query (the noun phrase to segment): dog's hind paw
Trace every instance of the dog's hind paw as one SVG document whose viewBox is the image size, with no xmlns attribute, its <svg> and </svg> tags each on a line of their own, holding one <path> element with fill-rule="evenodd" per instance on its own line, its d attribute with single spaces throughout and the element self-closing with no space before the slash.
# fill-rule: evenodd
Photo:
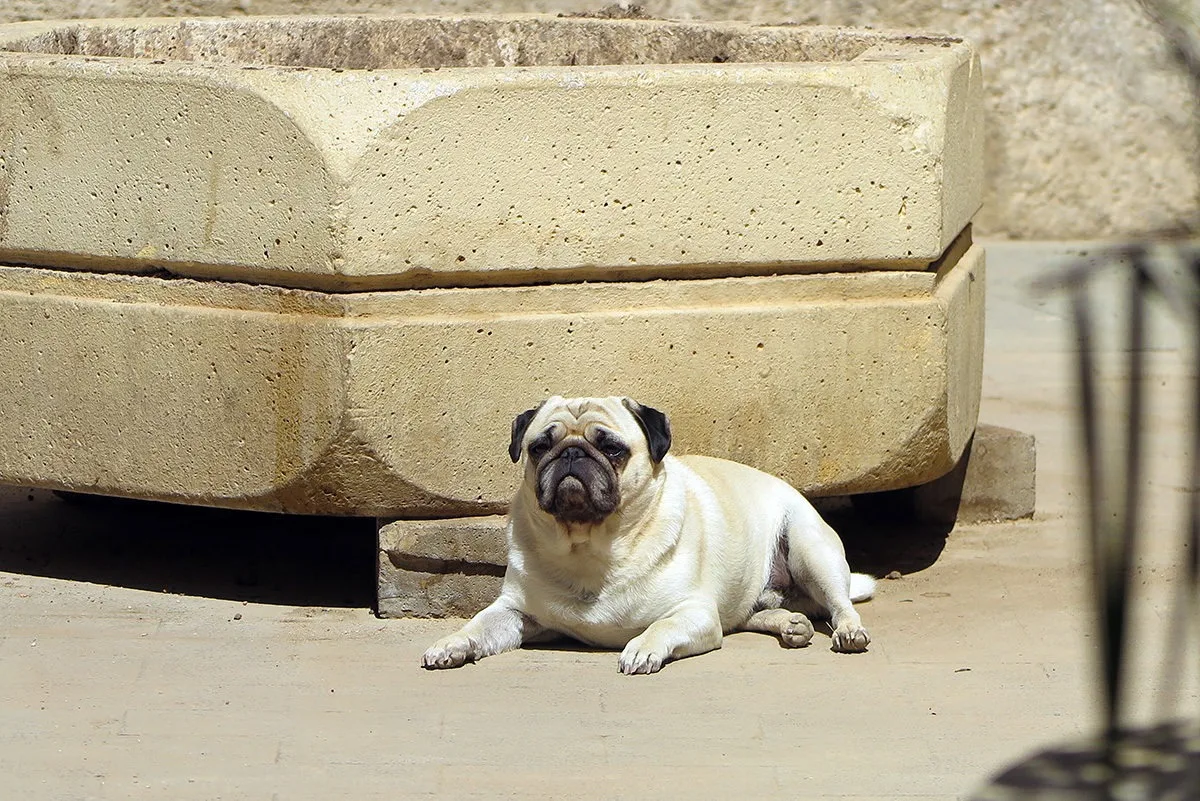
<svg viewBox="0 0 1200 801">
<path fill-rule="evenodd" d="M 803 613 L 792 613 L 782 624 L 780 630 L 780 637 L 783 644 L 788 647 L 804 647 L 810 642 L 814 635 L 814 628 L 809 619 Z"/>
<path fill-rule="evenodd" d="M 832 646 L 833 651 L 845 653 L 856 653 L 866 651 L 871 639 L 866 629 L 861 626 L 842 625 L 833 631 Z"/>
<path fill-rule="evenodd" d="M 427 669 L 443 669 L 459 667 L 466 663 L 475 661 L 476 655 L 476 649 L 474 643 L 467 637 L 455 634 L 438 641 L 423 654 L 421 665 Z"/>
</svg>

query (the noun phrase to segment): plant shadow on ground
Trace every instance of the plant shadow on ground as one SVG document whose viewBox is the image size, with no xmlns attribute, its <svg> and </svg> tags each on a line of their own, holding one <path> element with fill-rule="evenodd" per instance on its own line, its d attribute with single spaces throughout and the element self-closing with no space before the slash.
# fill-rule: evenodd
<svg viewBox="0 0 1200 801">
<path fill-rule="evenodd" d="M 376 540 L 374 518 L 317 517 L 250 512 L 86 496 L 60 497 L 48 491 L 1 487 L 0 492 L 0 571 L 160 592 L 292 606 L 375 607 Z"/>
</svg>

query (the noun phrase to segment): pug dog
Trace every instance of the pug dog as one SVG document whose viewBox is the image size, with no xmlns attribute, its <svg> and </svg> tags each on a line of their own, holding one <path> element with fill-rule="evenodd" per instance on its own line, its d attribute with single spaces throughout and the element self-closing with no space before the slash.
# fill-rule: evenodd
<svg viewBox="0 0 1200 801">
<path fill-rule="evenodd" d="M 864 652 L 871 639 L 852 603 L 872 597 L 875 579 L 850 571 L 839 536 L 798 491 L 782 480 L 742 464 L 706 456 L 670 456 L 671 426 L 665 414 L 627 398 L 553 398 L 519 415 L 513 422 L 509 454 L 514 463 L 524 459 L 524 479 L 512 502 L 507 531 L 509 558 L 500 596 L 456 633 L 441 639 L 426 651 L 421 662 L 428 669 L 451 668 L 520 647 L 523 643 L 565 635 L 594 646 L 621 650 L 617 665 L 623 674 L 655 674 L 669 661 L 718 649 L 725 633 L 744 630 L 776 634 L 786 647 L 807 646 L 815 632 L 807 614 L 830 618 L 834 652 Z"/>
</svg>

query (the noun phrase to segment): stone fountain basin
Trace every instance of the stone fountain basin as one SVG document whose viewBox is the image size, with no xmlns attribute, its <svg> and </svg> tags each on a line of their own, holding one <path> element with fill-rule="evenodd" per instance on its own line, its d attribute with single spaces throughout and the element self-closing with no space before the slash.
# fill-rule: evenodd
<svg viewBox="0 0 1200 801">
<path fill-rule="evenodd" d="M 973 47 L 957 38 L 818 28 L 528 16 L 403 17 L 385 18 L 323 17 L 42 22 L 0 25 L 0 262 L 108 272 L 159 272 L 327 290 L 496 285 L 656 277 L 690 278 L 872 269 L 923 270 L 946 250 L 981 204 L 981 74 Z"/>
</svg>

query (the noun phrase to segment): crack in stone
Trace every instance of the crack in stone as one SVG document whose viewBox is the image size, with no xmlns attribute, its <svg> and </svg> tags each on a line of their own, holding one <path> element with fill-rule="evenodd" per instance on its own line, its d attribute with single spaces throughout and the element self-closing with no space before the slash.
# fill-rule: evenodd
<svg viewBox="0 0 1200 801">
<path fill-rule="evenodd" d="M 506 566 L 460 560 L 453 560 L 419 556 L 386 549 L 386 554 L 393 567 L 399 570 L 436 574 L 482 575 L 487 576 L 504 577 Z"/>
</svg>

